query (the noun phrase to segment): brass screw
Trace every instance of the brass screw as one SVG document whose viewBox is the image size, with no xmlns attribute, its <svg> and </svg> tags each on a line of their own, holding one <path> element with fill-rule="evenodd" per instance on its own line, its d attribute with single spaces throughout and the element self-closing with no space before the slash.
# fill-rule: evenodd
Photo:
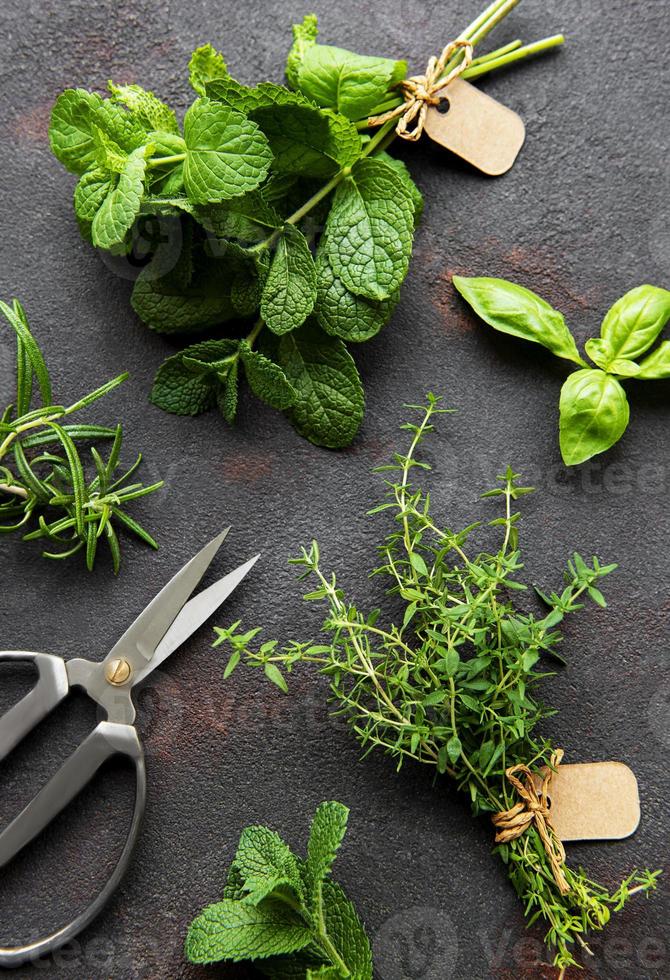
<svg viewBox="0 0 670 980">
<path fill-rule="evenodd" d="M 124 659 L 115 659 L 108 664 L 105 670 L 105 678 L 111 684 L 117 686 L 122 686 L 127 682 L 131 674 L 131 668 L 129 663 Z"/>
</svg>

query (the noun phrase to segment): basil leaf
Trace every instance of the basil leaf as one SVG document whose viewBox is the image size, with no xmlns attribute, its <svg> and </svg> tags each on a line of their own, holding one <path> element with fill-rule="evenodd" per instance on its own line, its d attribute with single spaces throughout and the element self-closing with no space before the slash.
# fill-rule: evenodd
<svg viewBox="0 0 670 980">
<path fill-rule="evenodd" d="M 483 320 L 498 331 L 543 345 L 559 357 L 584 365 L 584 360 L 580 357 L 574 340 L 561 313 L 552 307 L 534 292 L 516 284 L 502 279 L 483 277 L 470 278 L 454 276 L 452 281 L 456 289 Z"/>
<path fill-rule="evenodd" d="M 606 315 L 601 326 L 602 352 L 606 358 L 608 370 L 613 361 L 620 359 L 634 360 L 647 350 L 654 342 L 670 318 L 670 291 L 649 285 L 643 285 L 633 289 L 627 293 L 613 305 Z"/>
<path fill-rule="evenodd" d="M 340 339 L 326 335 L 311 323 L 280 338 L 278 358 L 288 380 L 296 392 L 296 399 L 288 415 L 299 433 L 316 444 L 332 448 L 341 448 L 350 444 L 359 429 L 364 413 L 364 396 L 361 382 L 355 363 Z"/>
<path fill-rule="evenodd" d="M 269 169 L 272 156 L 267 140 L 257 125 L 241 113 L 206 99 L 200 99 L 187 111 L 184 123 L 184 136 L 187 152 L 184 168 L 184 183 L 188 196 L 193 202 L 202 204 L 236 197 L 256 188 L 264 179 Z"/>
<path fill-rule="evenodd" d="M 665 379 L 670 378 L 670 341 L 665 340 L 650 354 L 645 359 L 640 362 L 637 377 L 641 379 Z"/>
<path fill-rule="evenodd" d="M 355 164 L 350 175 L 338 187 L 326 224 L 327 250 L 330 263 L 334 272 L 352 293 L 377 301 L 389 299 L 399 288 L 407 272 L 412 246 L 414 222 L 414 206 L 407 188 L 391 167 L 380 161 L 366 158 Z"/>
<path fill-rule="evenodd" d="M 324 108 L 330 108 L 355 121 L 365 118 L 387 97 L 390 88 L 404 78 L 407 72 L 407 62 L 359 55 L 344 49 L 326 45 L 312 44 L 304 48 L 298 73 L 298 88 L 308 97 Z"/>
<path fill-rule="evenodd" d="M 262 294 L 261 305 L 261 314 L 270 330 L 279 335 L 286 333 L 302 325 L 312 311 L 316 298 L 316 270 L 309 246 L 303 234 L 291 224 L 287 224 L 279 238 Z"/>
<path fill-rule="evenodd" d="M 560 398 L 560 447 L 564 462 L 568 465 L 576 465 L 608 449 L 618 441 L 625 431 L 629 421 L 629 407 L 625 393 L 619 382 L 612 376 L 600 370 L 584 369 L 570 375 L 563 386 Z"/>
</svg>

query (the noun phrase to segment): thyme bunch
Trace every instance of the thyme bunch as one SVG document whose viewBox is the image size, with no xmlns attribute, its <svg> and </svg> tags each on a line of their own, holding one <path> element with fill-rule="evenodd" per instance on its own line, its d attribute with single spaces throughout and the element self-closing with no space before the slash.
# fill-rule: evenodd
<svg viewBox="0 0 670 980">
<path fill-rule="evenodd" d="M 121 558 L 118 529 L 129 531 L 153 548 L 158 547 L 154 539 L 125 509 L 129 502 L 152 493 L 164 486 L 162 482 L 147 486 L 132 480 L 142 461 L 141 453 L 131 467 L 124 469 L 119 466 L 123 437 L 121 424 L 113 428 L 65 420 L 86 408 L 119 386 L 129 375 L 123 374 L 67 406 L 54 404 L 50 376 L 41 351 L 30 331 L 24 308 L 16 299 L 10 306 L 0 301 L 0 310 L 15 333 L 17 342 L 16 379 L 16 398 L 0 416 L 0 534 L 23 532 L 23 540 L 44 540 L 49 548 L 42 555 L 53 559 L 64 559 L 83 551 L 89 571 L 93 569 L 100 541 L 105 540 L 111 554 L 114 572 L 118 573 Z M 89 447 L 94 473 L 88 475 L 79 448 L 80 443 L 111 439 L 111 448 L 105 460 L 94 444 Z"/>
<path fill-rule="evenodd" d="M 381 545 L 381 562 L 372 574 L 382 578 L 405 605 L 400 624 L 381 625 L 379 610 L 363 611 L 347 599 L 334 574 L 324 571 L 316 541 L 292 561 L 316 586 L 304 599 L 326 603 L 325 642 L 254 645 L 258 630 L 241 631 L 239 622 L 218 631 L 216 646 L 227 641 L 232 648 L 226 676 L 242 661 L 265 670 L 268 677 L 286 691 L 285 674 L 298 663 L 311 663 L 329 678 L 335 713 L 344 716 L 366 753 L 378 748 L 395 759 L 399 768 L 408 760 L 427 764 L 452 778 L 470 800 L 473 815 L 503 812 L 518 802 L 505 774 L 506 768 L 523 763 L 537 771 L 550 763 L 554 746 L 536 731 L 539 722 L 556 712 L 538 699 L 537 689 L 547 676 L 546 657 L 555 657 L 562 638 L 558 628 L 567 615 L 580 611 L 588 598 L 603 608 L 606 604 L 598 584 L 617 567 L 585 560 L 576 552 L 567 564 L 562 591 L 538 594 L 547 608 L 541 617 L 521 609 L 515 599 L 528 588 L 523 581 L 516 502 L 533 489 L 519 484 L 519 475 L 508 468 L 495 487 L 483 495 L 502 503 L 502 514 L 487 522 L 501 534 L 497 551 L 477 550 L 474 540 L 480 521 L 458 531 L 441 526 L 433 515 L 429 495 L 414 479 L 431 468 L 418 454 L 419 447 L 433 428 L 434 417 L 444 412 L 437 397 L 428 394 L 426 405 L 408 406 L 421 417 L 401 426 L 410 436 L 410 448 L 379 469 L 385 474 L 386 498 L 371 512 L 391 515 L 394 526 Z M 612 911 L 619 911 L 633 894 L 654 889 L 659 872 L 634 871 L 611 893 L 580 870 L 564 867 L 569 893 L 559 892 L 539 834 L 533 825 L 522 836 L 495 848 L 521 901 L 530 924 L 540 920 L 546 929 L 545 941 L 561 974 L 575 964 L 576 947 L 590 953 L 586 934 L 604 929 Z"/>
</svg>

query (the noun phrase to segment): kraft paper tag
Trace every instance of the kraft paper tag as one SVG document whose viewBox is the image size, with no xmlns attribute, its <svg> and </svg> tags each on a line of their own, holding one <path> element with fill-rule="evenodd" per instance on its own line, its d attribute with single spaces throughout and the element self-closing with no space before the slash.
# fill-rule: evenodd
<svg viewBox="0 0 670 980">
<path fill-rule="evenodd" d="M 430 138 L 483 172 L 491 176 L 502 175 L 512 167 L 525 141 L 525 126 L 519 115 L 492 98 L 462 78 L 456 78 L 437 94 L 441 101 L 441 105 L 428 107 L 424 129 Z"/>
<path fill-rule="evenodd" d="M 637 781 L 631 769 L 623 763 L 613 761 L 576 764 L 561 764 L 552 775 L 549 787 L 550 819 L 557 835 L 562 842 L 594 840 L 617 840 L 626 838 L 634 833 L 640 822 L 640 806 Z M 541 790 L 542 776 L 534 776 L 537 792 Z"/>
</svg>

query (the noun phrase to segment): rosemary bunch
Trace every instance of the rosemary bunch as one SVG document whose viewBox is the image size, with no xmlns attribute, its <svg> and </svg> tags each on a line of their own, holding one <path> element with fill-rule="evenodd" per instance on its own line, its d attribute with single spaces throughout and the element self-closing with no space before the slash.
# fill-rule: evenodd
<svg viewBox="0 0 670 980">
<path fill-rule="evenodd" d="M 330 680 L 331 698 L 366 751 L 378 748 L 396 759 L 399 767 L 407 760 L 424 763 L 451 777 L 469 797 L 474 815 L 502 813 L 519 801 L 505 774 L 508 768 L 522 763 L 537 771 L 550 764 L 554 747 L 535 730 L 541 720 L 555 712 L 538 700 L 537 687 L 549 674 L 541 659 L 556 654 L 562 637 L 557 628 L 568 614 L 582 610 L 585 598 L 606 606 L 598 583 L 617 566 L 585 561 L 576 553 L 568 563 L 563 591 L 540 595 L 548 609 L 542 617 L 522 611 L 514 599 L 528 587 L 519 579 L 523 566 L 519 549 L 517 500 L 531 491 L 510 468 L 499 478 L 500 484 L 483 496 L 501 501 L 503 514 L 488 522 L 502 536 L 497 551 L 476 550 L 471 540 L 479 522 L 457 531 L 440 526 L 432 516 L 430 495 L 414 483 L 414 475 L 431 469 L 416 453 L 432 426 L 433 417 L 443 412 L 436 397 L 429 395 L 425 406 L 409 406 L 420 413 L 420 420 L 403 425 L 410 437 L 410 448 L 381 469 L 386 475 L 387 497 L 370 513 L 389 512 L 394 526 L 381 547 L 381 564 L 374 571 L 405 604 L 400 624 L 381 625 L 379 610 L 364 612 L 346 598 L 334 574 L 324 573 L 316 541 L 293 561 L 317 586 L 304 598 L 326 603 L 325 642 L 314 644 L 293 642 L 281 650 L 274 640 L 255 648 L 256 629 L 241 633 L 239 623 L 218 631 L 217 646 L 227 640 L 233 649 L 226 671 L 227 677 L 243 657 L 249 665 L 263 668 L 269 678 L 286 691 L 285 674 L 297 663 L 315 664 Z M 585 934 L 605 928 L 612 910 L 621 909 L 633 893 L 653 890 L 659 872 L 632 872 L 613 893 L 588 878 L 583 871 L 563 867 L 568 893 L 561 894 L 539 834 L 533 824 L 522 836 L 496 847 L 531 924 L 539 919 L 546 926 L 545 940 L 560 971 L 575 963 L 576 945 L 590 953 Z"/>
<path fill-rule="evenodd" d="M 50 376 L 40 349 L 30 331 L 23 306 L 15 299 L 11 307 L 0 301 L 0 310 L 14 331 L 17 340 L 16 397 L 0 416 L 0 533 L 23 531 L 23 540 L 45 540 L 50 548 L 42 553 L 47 558 L 62 559 L 83 551 L 88 569 L 93 568 L 100 540 L 105 539 L 110 550 L 115 574 L 120 567 L 120 548 L 117 530 L 122 527 L 154 548 L 158 547 L 152 536 L 124 510 L 130 501 L 155 492 L 163 486 L 162 481 L 147 487 L 131 480 L 143 460 L 140 454 L 132 466 L 124 470 L 119 468 L 122 439 L 122 425 L 112 428 L 65 420 L 113 390 L 129 376 L 124 373 L 68 406 L 54 404 Z M 81 441 L 113 440 L 106 461 L 93 444 L 89 447 L 95 474 L 87 477 L 79 446 Z M 40 393 L 37 406 L 35 388 Z"/>
</svg>

